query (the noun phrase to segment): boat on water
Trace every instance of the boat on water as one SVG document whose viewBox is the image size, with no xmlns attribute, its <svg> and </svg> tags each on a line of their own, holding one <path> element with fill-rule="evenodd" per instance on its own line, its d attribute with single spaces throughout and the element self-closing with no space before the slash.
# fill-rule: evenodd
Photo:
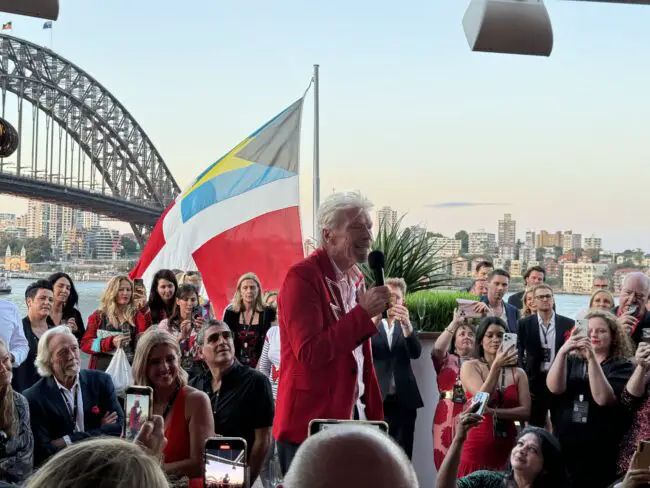
<svg viewBox="0 0 650 488">
<path fill-rule="evenodd" d="M 5 274 L 0 274 L 0 294 L 10 294 L 12 290 L 12 289 L 9 277 Z"/>
</svg>

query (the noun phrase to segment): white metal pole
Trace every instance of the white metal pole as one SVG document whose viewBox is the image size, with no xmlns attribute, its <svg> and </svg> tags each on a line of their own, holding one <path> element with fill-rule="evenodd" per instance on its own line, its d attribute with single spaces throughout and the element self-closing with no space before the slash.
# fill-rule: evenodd
<svg viewBox="0 0 650 488">
<path fill-rule="evenodd" d="M 313 178 L 313 229 L 314 237 L 318 243 L 319 236 L 315 235 L 317 231 L 317 221 L 316 217 L 320 200 L 320 187 L 319 164 L 319 65 L 315 63 L 314 68 L 314 133 L 313 148 L 313 169 L 314 173 Z"/>
</svg>

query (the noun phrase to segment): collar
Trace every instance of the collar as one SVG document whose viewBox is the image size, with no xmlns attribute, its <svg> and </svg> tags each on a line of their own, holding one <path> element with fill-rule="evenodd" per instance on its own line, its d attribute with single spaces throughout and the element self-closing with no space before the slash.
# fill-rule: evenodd
<svg viewBox="0 0 650 488">
<path fill-rule="evenodd" d="M 346 280 L 353 284 L 357 284 L 363 276 L 357 265 L 353 265 L 350 269 L 346 271 L 342 271 L 337 265 L 333 259 L 325 249 L 323 249 L 329 260 L 332 266 L 336 280 Z"/>
<path fill-rule="evenodd" d="M 549 322 L 548 327 L 553 326 L 555 325 L 556 313 L 553 311 L 551 318 Z M 537 313 L 538 323 L 539 324 L 544 324 L 544 322 L 542 318 L 539 313 Z"/>
<path fill-rule="evenodd" d="M 79 375 L 78 373 L 76 377 L 74 383 L 70 389 L 67 388 L 59 382 L 58 381 L 54 375 L 52 375 L 52 377 L 57 385 L 57 389 L 59 390 L 63 389 L 70 392 L 73 392 L 76 386 L 79 385 Z"/>
<path fill-rule="evenodd" d="M 238 373 L 243 370 L 244 366 L 235 358 L 231 367 L 222 374 L 222 385 L 223 381 L 232 376 L 237 376 Z M 208 369 L 205 373 L 205 379 L 211 388 L 213 377 L 212 372 Z"/>
</svg>

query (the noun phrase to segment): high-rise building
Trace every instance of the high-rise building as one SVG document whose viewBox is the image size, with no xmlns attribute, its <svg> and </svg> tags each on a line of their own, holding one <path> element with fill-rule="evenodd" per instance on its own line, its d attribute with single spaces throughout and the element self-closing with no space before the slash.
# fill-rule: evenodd
<svg viewBox="0 0 650 488">
<path fill-rule="evenodd" d="M 570 231 L 566 231 L 563 235 L 563 239 L 562 248 L 565 253 L 571 250 L 578 249 L 582 248 L 582 234 L 575 234 Z"/>
<path fill-rule="evenodd" d="M 492 233 L 488 233 L 481 229 L 477 232 L 471 233 L 469 235 L 469 254 L 494 254 L 496 250 L 496 236 Z"/>
<path fill-rule="evenodd" d="M 590 293 L 592 290 L 594 278 L 605 273 L 608 267 L 607 265 L 603 264 L 581 263 L 566 263 L 563 267 L 563 286 L 565 291 L 569 293 Z"/>
<path fill-rule="evenodd" d="M 535 231 L 526 231 L 525 247 L 532 249 L 536 248 L 536 236 Z"/>
<path fill-rule="evenodd" d="M 512 278 L 519 277 L 523 276 L 522 275 L 522 261 L 520 260 L 513 260 L 510 262 L 510 266 L 509 273 L 510 273 Z"/>
<path fill-rule="evenodd" d="M 513 260 L 515 256 L 514 248 L 513 247 L 505 246 L 499 246 L 498 251 L 498 257 L 504 260 Z"/>
<path fill-rule="evenodd" d="M 519 260 L 523 262 L 524 263 L 528 263 L 536 260 L 536 251 L 535 247 L 531 247 L 525 246 L 520 249 L 520 253 Z"/>
<path fill-rule="evenodd" d="M 81 216 L 81 220 L 83 229 L 91 229 L 100 225 L 99 215 L 91 212 L 84 211 Z"/>
<path fill-rule="evenodd" d="M 16 217 L 16 214 L 3 212 L 0 212 L 0 221 L 15 221 Z"/>
<path fill-rule="evenodd" d="M 48 229 L 45 223 L 45 214 L 47 210 L 49 218 L 49 204 L 39 201 L 30 199 L 28 202 L 28 209 L 26 221 L 27 237 L 30 238 L 36 238 L 48 234 Z"/>
<path fill-rule="evenodd" d="M 459 255 L 461 250 L 461 240 L 454 239 L 445 237 L 439 237 L 435 239 L 434 250 L 437 250 L 436 255 L 438 257 L 455 257 Z"/>
<path fill-rule="evenodd" d="M 511 214 L 504 214 L 504 218 L 498 221 L 498 247 L 507 247 L 514 248 L 516 243 L 516 221 L 512 220 Z"/>
<path fill-rule="evenodd" d="M 543 248 L 562 247 L 563 241 L 563 236 L 562 232 L 549 233 L 545 230 L 541 230 L 536 236 L 535 243 L 535 248 Z"/>
<path fill-rule="evenodd" d="M 594 235 L 590 236 L 592 237 L 585 237 L 584 240 L 584 249 L 587 250 L 593 249 L 594 250 L 598 250 L 602 249 L 602 239 L 597 237 Z"/>
<path fill-rule="evenodd" d="M 389 206 L 385 206 L 377 210 L 376 215 L 376 221 L 378 228 L 385 226 L 390 229 L 394 225 L 397 220 L 397 211 L 393 210 Z"/>
</svg>

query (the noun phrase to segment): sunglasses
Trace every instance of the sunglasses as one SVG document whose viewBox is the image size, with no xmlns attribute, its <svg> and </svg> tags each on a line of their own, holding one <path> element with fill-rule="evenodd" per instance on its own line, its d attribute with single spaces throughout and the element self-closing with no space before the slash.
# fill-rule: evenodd
<svg viewBox="0 0 650 488">
<path fill-rule="evenodd" d="M 208 342 L 216 342 L 221 338 L 227 340 L 232 338 L 232 332 L 230 330 L 226 330 L 222 331 L 212 332 L 208 338 Z"/>
</svg>

